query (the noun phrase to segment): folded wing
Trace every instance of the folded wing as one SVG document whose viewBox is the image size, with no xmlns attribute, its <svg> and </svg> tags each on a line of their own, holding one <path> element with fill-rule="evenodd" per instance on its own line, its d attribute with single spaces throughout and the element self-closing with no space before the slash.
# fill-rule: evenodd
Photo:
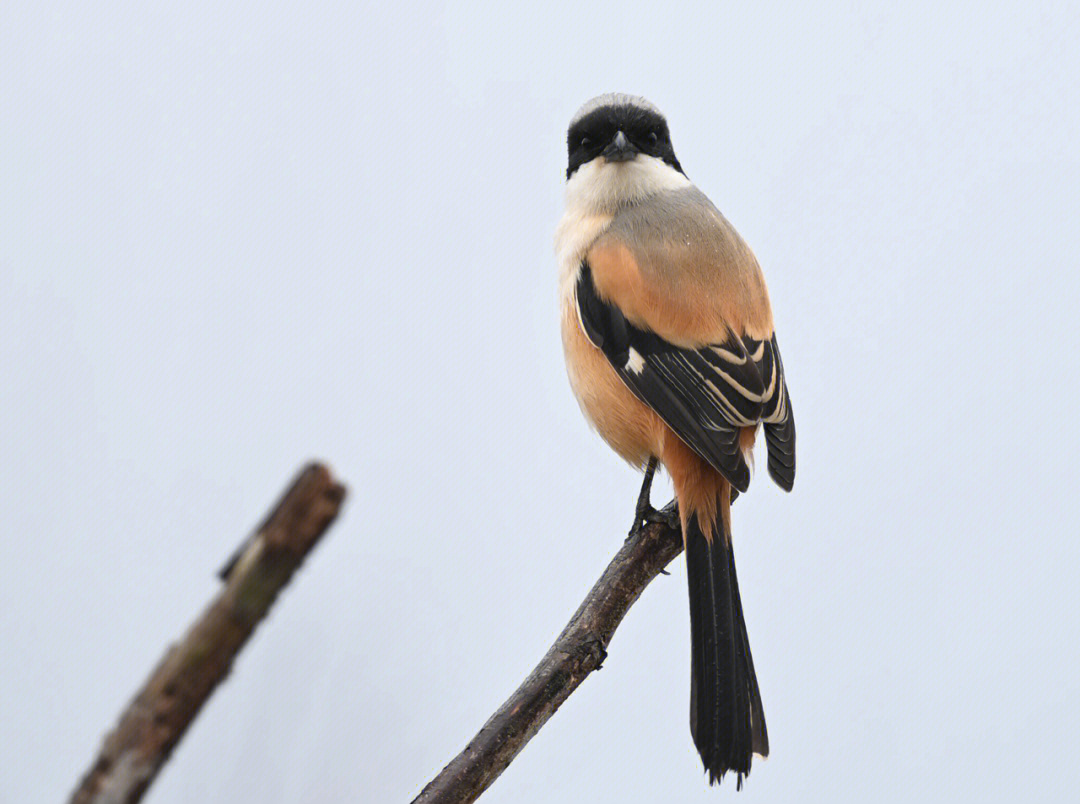
<svg viewBox="0 0 1080 804">
<path fill-rule="evenodd" d="M 795 465 L 795 430 L 775 336 L 768 341 L 738 336 L 730 331 L 725 341 L 692 349 L 675 346 L 654 333 L 631 324 L 616 306 L 598 297 L 588 262 L 582 264 L 576 288 L 578 312 L 582 327 L 589 340 L 603 352 L 624 383 L 668 425 L 690 447 L 725 476 L 736 490 L 746 491 L 751 475 L 739 445 L 739 430 L 764 422 L 770 475 L 786 491 L 793 485 Z"/>
</svg>

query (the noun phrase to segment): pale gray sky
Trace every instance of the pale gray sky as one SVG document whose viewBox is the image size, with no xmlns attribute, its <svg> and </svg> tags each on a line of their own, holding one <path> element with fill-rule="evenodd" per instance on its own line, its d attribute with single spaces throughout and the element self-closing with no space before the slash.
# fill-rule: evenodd
<svg viewBox="0 0 1080 804">
<path fill-rule="evenodd" d="M 799 479 L 786 496 L 760 475 L 733 514 L 741 585 L 774 755 L 754 769 L 739 802 L 1063 801 L 1075 795 L 1080 737 L 1077 353 L 1080 348 L 1080 14 L 1074 4 L 842 4 L 815 10 L 765 4 L 541 3 L 527 9 L 375 4 L 161 4 L 4 3 L 0 23 L 0 508 L 6 524 L 0 573 L 0 802 L 55 802 L 68 794 L 131 693 L 217 587 L 214 572 L 306 458 L 324 457 L 352 489 L 347 510 L 187 736 L 148 799 L 152 803 L 406 801 L 459 749 L 539 658 L 626 534 L 639 481 L 584 425 L 565 378 L 557 329 L 552 236 L 561 208 L 565 123 L 586 98 L 612 89 L 646 95 L 667 113 L 681 164 L 755 248 L 770 285 L 799 431 Z M 708 790 L 688 731 L 688 604 L 681 560 L 640 599 L 617 634 L 602 672 L 587 680 L 484 798 L 486 802 L 718 801 L 735 789 Z"/>
</svg>

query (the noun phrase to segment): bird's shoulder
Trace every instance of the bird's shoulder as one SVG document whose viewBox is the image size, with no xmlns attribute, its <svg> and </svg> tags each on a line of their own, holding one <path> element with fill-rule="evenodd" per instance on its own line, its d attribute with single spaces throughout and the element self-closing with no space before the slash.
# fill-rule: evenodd
<svg viewBox="0 0 1080 804">
<path fill-rule="evenodd" d="M 699 188 L 692 186 L 664 192 L 619 210 L 585 255 L 600 295 L 620 308 L 631 322 L 679 345 L 694 346 L 723 341 L 729 332 L 766 339 L 772 335 L 772 319 L 766 286 L 754 254 L 735 229 Z"/>
</svg>

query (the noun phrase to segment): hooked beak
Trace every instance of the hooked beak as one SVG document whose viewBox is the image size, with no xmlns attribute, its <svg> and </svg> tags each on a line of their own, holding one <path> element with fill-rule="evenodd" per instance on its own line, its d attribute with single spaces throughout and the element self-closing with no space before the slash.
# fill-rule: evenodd
<svg viewBox="0 0 1080 804">
<path fill-rule="evenodd" d="M 635 147 L 627 138 L 624 133 L 620 130 L 616 135 L 608 146 L 604 150 L 602 154 L 608 162 L 623 162 L 633 160 L 636 156 L 638 151 Z"/>
</svg>

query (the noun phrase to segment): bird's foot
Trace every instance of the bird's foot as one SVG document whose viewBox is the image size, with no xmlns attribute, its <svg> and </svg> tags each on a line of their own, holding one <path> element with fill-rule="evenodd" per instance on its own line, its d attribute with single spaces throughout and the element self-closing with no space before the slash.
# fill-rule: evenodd
<svg viewBox="0 0 1080 804">
<path fill-rule="evenodd" d="M 633 525 L 629 532 L 627 541 L 639 534 L 642 528 L 650 524 L 661 524 L 678 531 L 681 527 L 677 506 L 673 505 L 662 510 L 657 510 L 651 505 L 650 498 L 651 487 L 657 466 L 657 459 L 653 456 L 647 466 L 643 483 L 635 509 L 635 517 Z"/>
<path fill-rule="evenodd" d="M 645 524 L 661 524 L 672 530 L 681 531 L 681 522 L 677 504 L 673 501 L 671 506 L 659 510 L 651 507 L 645 514 L 643 520 Z"/>
</svg>

